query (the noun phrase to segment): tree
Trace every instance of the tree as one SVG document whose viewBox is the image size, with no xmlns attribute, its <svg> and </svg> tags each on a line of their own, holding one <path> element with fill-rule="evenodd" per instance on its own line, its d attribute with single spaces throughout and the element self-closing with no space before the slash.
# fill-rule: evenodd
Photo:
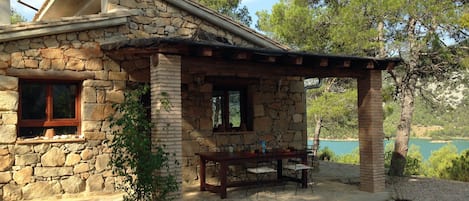
<svg viewBox="0 0 469 201">
<path fill-rule="evenodd" d="M 469 182 L 469 150 L 467 150 L 464 152 L 458 157 L 452 161 L 452 166 L 450 167 L 446 170 L 448 173 L 450 178 L 456 180 L 462 181 L 465 182 Z"/>
<path fill-rule="evenodd" d="M 443 80 L 453 75 L 454 70 L 459 66 L 464 50 L 451 48 L 448 44 L 449 38 L 456 42 L 465 40 L 468 36 L 467 28 L 462 28 L 464 1 L 444 0 L 418 0 L 414 1 L 398 0 L 357 0 L 345 1 L 333 0 L 329 1 L 311 0 L 281 0 L 278 4 L 274 5 L 271 13 L 264 11 L 257 13 L 259 19 L 257 27 L 271 36 L 297 48 L 317 52 L 347 54 L 378 57 L 391 56 L 401 56 L 404 61 L 402 66 L 393 71 L 389 71 L 391 79 L 396 87 L 395 96 L 400 102 L 401 112 L 396 134 L 396 141 L 389 174 L 394 175 L 403 175 L 406 159 L 415 98 L 419 94 L 425 94 L 427 83 Z"/>
<path fill-rule="evenodd" d="M 22 22 L 25 22 L 26 20 L 24 16 L 23 16 L 15 10 L 13 8 L 11 11 L 11 23 L 14 24 Z"/>
<path fill-rule="evenodd" d="M 252 19 L 249 15 L 249 12 L 246 6 L 240 7 L 241 0 L 195 0 L 202 4 L 207 6 L 238 21 L 248 26 L 252 23 Z"/>
</svg>

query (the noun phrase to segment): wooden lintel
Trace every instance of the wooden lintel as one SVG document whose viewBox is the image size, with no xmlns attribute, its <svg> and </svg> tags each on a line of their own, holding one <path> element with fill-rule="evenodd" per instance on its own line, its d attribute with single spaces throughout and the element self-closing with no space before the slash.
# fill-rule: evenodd
<svg viewBox="0 0 469 201">
<path fill-rule="evenodd" d="M 369 63 L 368 61 L 366 68 L 369 69 L 374 69 L 374 63 L 375 62 L 371 61 Z"/>
<path fill-rule="evenodd" d="M 349 60 L 345 60 L 343 65 L 344 65 L 345 68 L 349 68 L 351 65 L 351 61 Z"/>
<path fill-rule="evenodd" d="M 79 80 L 94 79 L 95 77 L 95 73 L 91 72 L 87 72 L 65 71 L 43 70 L 35 69 L 21 69 L 11 68 L 7 69 L 7 76 L 13 76 L 25 79 L 47 79 L 68 80 Z"/>
<path fill-rule="evenodd" d="M 320 66 L 323 67 L 327 67 L 329 64 L 329 62 L 327 58 L 322 58 L 320 62 Z"/>
</svg>

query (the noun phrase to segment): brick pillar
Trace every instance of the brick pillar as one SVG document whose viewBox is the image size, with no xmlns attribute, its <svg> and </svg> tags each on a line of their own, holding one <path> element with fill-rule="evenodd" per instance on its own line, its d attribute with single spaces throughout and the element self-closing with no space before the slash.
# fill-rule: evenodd
<svg viewBox="0 0 469 201">
<path fill-rule="evenodd" d="M 151 65 L 150 69 L 151 79 L 151 109 L 152 121 L 155 127 L 152 131 L 152 144 L 157 145 L 165 145 L 165 151 L 171 154 L 170 162 L 169 162 L 171 174 L 176 176 L 180 191 L 171 196 L 177 199 L 181 197 L 182 172 L 179 164 L 182 160 L 182 112 L 181 89 L 181 57 L 176 55 L 155 54 L 151 56 Z M 161 101 L 164 97 L 161 93 L 167 93 L 167 97 L 171 106 L 170 110 L 166 111 L 162 106 Z M 164 169 L 162 173 L 163 175 L 166 171 Z M 151 151 L 155 152 L 154 147 Z M 178 161 L 177 165 L 174 161 Z"/>
<path fill-rule="evenodd" d="M 382 97 L 381 91 L 382 83 L 381 71 L 377 70 L 369 70 L 366 75 L 358 79 L 358 105 L 359 127 L 360 165 L 360 190 L 370 192 L 381 192 L 385 190 L 384 150 L 383 140 L 384 136 L 383 127 L 383 120 Z"/>
</svg>

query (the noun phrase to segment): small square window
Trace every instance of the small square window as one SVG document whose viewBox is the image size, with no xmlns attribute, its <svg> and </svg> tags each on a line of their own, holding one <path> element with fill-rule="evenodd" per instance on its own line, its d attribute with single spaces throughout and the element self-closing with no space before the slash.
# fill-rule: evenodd
<svg viewBox="0 0 469 201">
<path fill-rule="evenodd" d="M 220 88 L 214 90 L 212 94 L 212 110 L 213 114 L 212 116 L 214 131 L 245 131 L 247 130 L 246 126 L 247 120 L 246 104 L 247 100 L 246 98 L 245 89 L 235 88 Z"/>
</svg>

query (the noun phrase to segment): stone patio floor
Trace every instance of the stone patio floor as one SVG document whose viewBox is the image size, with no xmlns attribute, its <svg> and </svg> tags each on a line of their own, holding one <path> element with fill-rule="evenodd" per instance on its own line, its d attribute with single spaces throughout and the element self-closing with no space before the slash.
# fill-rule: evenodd
<svg viewBox="0 0 469 201">
<path fill-rule="evenodd" d="M 364 192 L 359 190 L 359 166 L 326 162 L 320 162 L 320 171 L 313 173 L 314 180 L 313 189 L 309 188 L 304 189 L 300 188 L 296 189 L 296 184 L 289 182 L 283 185 L 259 187 L 229 188 L 227 198 L 223 201 L 247 201 L 251 200 L 274 201 L 363 201 L 409 200 L 418 201 L 438 201 L 442 200 L 463 201 L 469 200 L 469 183 L 416 177 L 387 178 L 386 191 L 378 193 L 372 193 Z M 203 192 L 199 191 L 199 181 L 195 180 L 189 183 L 184 183 L 182 187 L 183 191 L 183 195 L 182 200 L 189 201 L 211 201 L 222 200 L 217 194 L 205 191 Z M 36 201 L 51 200 L 74 201 L 122 201 L 122 194 L 99 194 L 86 193 L 74 195 L 63 195 L 59 197 L 37 199 Z"/>
</svg>

